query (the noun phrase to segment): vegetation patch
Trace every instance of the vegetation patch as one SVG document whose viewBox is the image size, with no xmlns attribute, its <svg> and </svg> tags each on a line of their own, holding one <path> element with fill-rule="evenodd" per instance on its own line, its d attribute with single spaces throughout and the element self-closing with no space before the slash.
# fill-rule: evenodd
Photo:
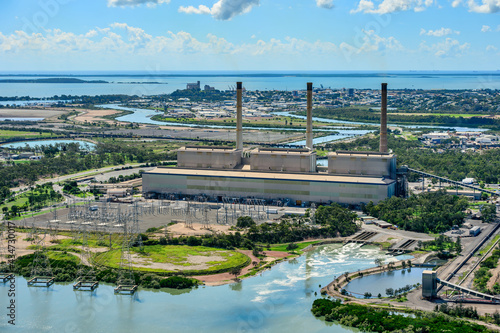
<svg viewBox="0 0 500 333">
<path fill-rule="evenodd" d="M 291 249 L 295 252 L 302 253 L 301 249 L 302 250 L 310 245 L 319 243 L 321 241 L 308 241 L 310 242 L 293 243 L 281 244 L 277 244 L 271 245 L 271 247 L 267 250 L 274 251 L 288 252 L 291 250 L 289 249 L 291 244 L 294 244 L 298 247 Z"/>
<path fill-rule="evenodd" d="M 163 273 L 181 273 L 185 275 L 191 275 L 212 274 L 226 272 L 235 267 L 243 267 L 249 264 L 250 260 L 247 256 L 238 252 L 199 246 L 150 245 L 152 246 L 145 246 L 142 250 L 137 247 L 131 248 L 131 265 L 134 270 Z M 102 265 L 114 268 L 118 268 L 120 263 L 121 249 L 115 249 L 95 256 L 94 261 L 98 262 Z"/>
<path fill-rule="evenodd" d="M 397 197 L 391 197 L 380 202 L 376 205 L 371 201 L 362 209 L 365 213 L 396 225 L 402 229 L 412 231 L 429 233 L 431 232 L 440 233 L 449 230 L 455 225 L 461 225 L 465 217 L 464 211 L 468 205 L 468 200 L 462 197 L 447 194 L 446 190 L 440 190 L 436 192 L 428 192 L 410 196 L 408 199 Z"/>
<path fill-rule="evenodd" d="M 463 333 L 476 332 L 494 332 L 481 325 L 450 317 L 444 314 L 433 313 L 415 312 L 415 316 L 407 316 L 382 309 L 378 309 L 356 304 L 344 304 L 339 300 L 333 301 L 326 299 L 318 299 L 314 301 L 311 312 L 317 317 L 324 316 L 326 321 L 336 321 L 343 325 L 356 328 L 362 331 L 369 332 L 401 332 L 403 327 L 405 332 L 427 332 L 431 333 L 446 332 L 459 332 Z"/>
</svg>

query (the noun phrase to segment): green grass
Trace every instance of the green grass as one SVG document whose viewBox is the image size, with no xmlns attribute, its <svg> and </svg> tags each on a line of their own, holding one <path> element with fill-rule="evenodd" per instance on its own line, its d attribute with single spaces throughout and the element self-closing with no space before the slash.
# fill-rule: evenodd
<svg viewBox="0 0 500 333">
<path fill-rule="evenodd" d="M 283 244 L 272 244 L 270 250 L 271 251 L 276 251 L 287 252 L 291 252 L 286 249 L 289 243 L 285 243 Z M 293 250 L 295 252 L 302 253 L 301 249 L 302 250 L 308 246 L 312 244 L 315 244 L 321 241 L 310 241 L 308 242 L 296 243 L 298 246 L 299 247 Z"/>
<path fill-rule="evenodd" d="M 488 201 L 475 201 L 473 202 L 469 202 L 469 208 L 479 208 L 479 206 L 481 206 L 488 203 L 486 202 Z"/>
<path fill-rule="evenodd" d="M 166 246 L 158 245 L 144 246 L 144 251 L 140 252 L 138 248 L 131 248 L 132 253 L 148 260 L 144 261 L 140 265 L 147 265 L 147 263 L 167 263 L 179 266 L 179 270 L 167 271 L 159 268 L 133 267 L 133 270 L 153 272 L 176 272 L 181 271 L 187 274 L 204 274 L 217 273 L 230 270 L 231 268 L 244 265 L 250 260 L 247 256 L 238 252 L 199 246 L 180 246 L 170 245 Z M 115 268 L 119 267 L 121 253 L 121 249 L 116 249 L 97 255 L 94 260 L 103 265 Z M 202 270 L 189 270 L 189 266 L 193 266 L 188 261 L 190 256 L 211 256 L 216 255 L 222 257 L 221 260 L 211 261 L 206 263 L 210 267 Z M 132 259 L 134 262 L 138 259 Z"/>
<path fill-rule="evenodd" d="M 16 205 L 19 207 L 23 206 L 24 204 L 28 202 L 28 198 L 23 195 L 15 197 L 15 200 L 10 202 L 6 202 L 5 204 L 0 206 L 0 210 L 1 209 L 4 207 L 8 207 L 9 209 L 9 211 L 12 206 Z"/>
<path fill-rule="evenodd" d="M 3 140 L 16 137 L 24 137 L 33 138 L 38 137 L 42 138 L 51 137 L 55 137 L 58 135 L 52 135 L 51 133 L 47 133 L 43 132 L 41 134 L 38 132 L 23 131 L 5 130 L 0 130 L 0 140 Z M 8 143 L 7 146 L 8 148 Z"/>
<path fill-rule="evenodd" d="M 387 249 L 393 244 L 390 242 L 376 242 L 373 244 L 378 245 L 383 249 Z"/>
<path fill-rule="evenodd" d="M 80 262 L 80 259 L 74 255 L 66 253 L 53 251 L 47 251 L 47 255 L 49 259 L 71 261 L 77 264 L 81 263 Z"/>
<path fill-rule="evenodd" d="M 495 236 L 484 248 L 480 250 L 479 254 L 482 255 L 489 251 L 491 248 L 500 237 L 500 234 L 499 234 Z"/>
</svg>

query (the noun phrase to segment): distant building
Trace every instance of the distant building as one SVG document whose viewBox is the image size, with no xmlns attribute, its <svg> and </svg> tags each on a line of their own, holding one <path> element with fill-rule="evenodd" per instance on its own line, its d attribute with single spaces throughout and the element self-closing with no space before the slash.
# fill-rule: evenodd
<svg viewBox="0 0 500 333">
<path fill-rule="evenodd" d="M 205 85 L 204 87 L 204 91 L 214 91 L 215 89 L 215 88 L 208 85 Z"/>
<path fill-rule="evenodd" d="M 33 156 L 35 156 L 35 153 L 31 152 L 23 152 L 19 154 L 19 158 L 22 159 L 28 159 L 32 157 Z"/>
<path fill-rule="evenodd" d="M 186 87 L 187 90 L 198 90 L 202 89 L 200 87 L 200 81 L 197 81 L 197 83 L 188 83 Z"/>
<path fill-rule="evenodd" d="M 477 181 L 473 178 L 464 178 L 462 181 L 463 184 L 472 184 L 476 182 Z"/>
<path fill-rule="evenodd" d="M 422 137 L 423 139 L 436 140 L 445 140 L 450 138 L 450 135 L 447 133 L 441 133 L 433 132 L 435 133 L 431 133 L 423 134 Z"/>
<path fill-rule="evenodd" d="M 480 227 L 479 226 L 475 226 L 469 230 L 469 235 L 474 237 L 478 235 L 481 231 Z"/>
</svg>

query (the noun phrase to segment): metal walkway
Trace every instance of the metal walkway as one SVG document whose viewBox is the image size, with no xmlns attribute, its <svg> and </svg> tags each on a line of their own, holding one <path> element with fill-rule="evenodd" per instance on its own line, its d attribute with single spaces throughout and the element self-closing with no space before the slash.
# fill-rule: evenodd
<svg viewBox="0 0 500 333">
<path fill-rule="evenodd" d="M 500 194 L 489 190 L 483 189 L 479 187 L 467 184 L 464 184 L 461 182 L 454 181 L 446 178 L 434 175 L 424 172 L 409 168 L 408 167 L 408 171 L 414 172 L 421 175 L 425 177 L 429 177 L 437 179 L 441 181 L 453 184 L 459 186 L 468 188 L 482 192 L 492 195 L 498 196 Z"/>
<path fill-rule="evenodd" d="M 437 282 L 444 286 L 451 288 L 455 290 L 458 290 L 466 294 L 468 294 L 479 298 L 500 303 L 500 297 L 486 294 L 476 291 L 445 281 L 441 280 L 438 277 Z"/>
</svg>

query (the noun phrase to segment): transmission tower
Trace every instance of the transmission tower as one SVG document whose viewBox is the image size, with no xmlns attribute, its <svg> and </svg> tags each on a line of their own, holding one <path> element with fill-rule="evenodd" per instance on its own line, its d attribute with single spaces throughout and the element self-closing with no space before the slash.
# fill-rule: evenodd
<svg viewBox="0 0 500 333">
<path fill-rule="evenodd" d="M 123 236 L 119 270 L 117 282 L 117 286 L 114 290 L 115 293 L 124 294 L 134 294 L 138 286 L 136 285 L 131 263 L 132 261 L 130 250 L 131 245 L 135 242 L 133 231 L 135 227 L 135 223 L 130 224 L 129 216 L 123 215 L 118 212 L 118 225 L 123 225 Z M 136 204 L 133 210 L 132 219 L 135 219 L 135 216 L 138 215 L 138 208 Z"/>
<path fill-rule="evenodd" d="M 309 214 L 312 226 L 316 224 L 316 219 L 315 215 L 316 211 L 316 204 L 314 203 L 312 203 L 310 209 Z"/>
<path fill-rule="evenodd" d="M 81 232 L 82 236 L 82 240 L 80 256 L 80 262 L 79 267 L 77 273 L 77 277 L 76 282 L 73 286 L 74 291 L 75 290 L 94 291 L 98 286 L 99 284 L 96 278 L 96 274 L 93 265 L 91 261 L 92 255 L 89 245 L 89 232 L 90 226 L 82 223 Z"/>
<path fill-rule="evenodd" d="M 53 284 L 55 280 L 47 253 L 46 243 L 47 234 L 47 230 L 36 228 L 33 223 L 33 233 L 32 242 L 35 246 L 35 253 L 33 254 L 33 258 L 31 274 L 31 278 L 28 282 L 28 286 L 48 287 Z"/>
<path fill-rule="evenodd" d="M 8 260 L 10 256 L 8 245 L 8 240 L 7 225 L 5 220 L 3 220 L 0 225 L 0 281 L 5 282 L 9 281 L 14 275 L 10 272 L 10 266 Z"/>
</svg>

